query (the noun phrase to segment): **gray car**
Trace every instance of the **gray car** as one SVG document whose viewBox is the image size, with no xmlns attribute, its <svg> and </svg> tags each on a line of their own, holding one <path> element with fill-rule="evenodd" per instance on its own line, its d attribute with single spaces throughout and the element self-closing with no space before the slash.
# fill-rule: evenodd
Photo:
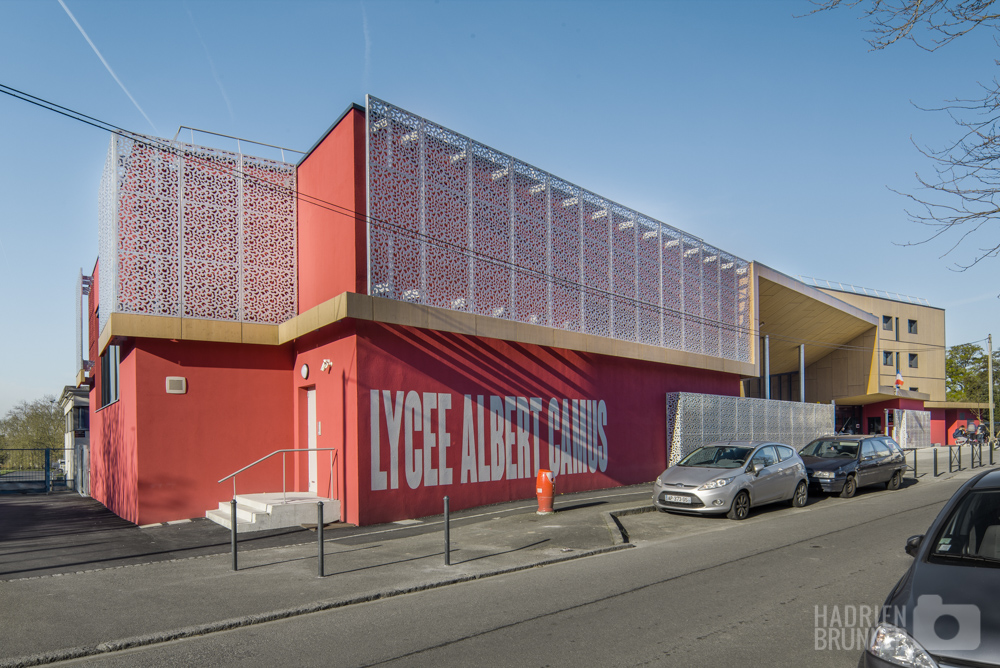
<svg viewBox="0 0 1000 668">
<path fill-rule="evenodd" d="M 674 512 L 698 514 L 726 514 L 730 519 L 741 520 L 748 516 L 751 507 L 779 501 L 790 501 L 795 508 L 805 506 L 808 499 L 808 483 L 803 460 L 790 446 L 771 442 L 730 441 L 709 444 L 692 452 L 659 475 L 654 483 L 653 503 L 660 512 Z"/>
<path fill-rule="evenodd" d="M 966 482 L 943 507 L 926 534 L 909 537 L 904 550 L 914 558 L 907 571 L 889 594 L 860 665 L 869 668 L 908 666 L 919 668 L 975 667 L 1000 666 L 1000 607 L 996 604 L 1000 585 L 1000 470 L 994 469 L 982 473 Z"/>
</svg>

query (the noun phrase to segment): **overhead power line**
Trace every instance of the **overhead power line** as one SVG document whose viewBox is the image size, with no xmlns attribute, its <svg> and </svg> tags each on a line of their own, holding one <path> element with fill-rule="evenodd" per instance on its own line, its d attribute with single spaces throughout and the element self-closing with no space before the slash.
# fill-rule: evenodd
<svg viewBox="0 0 1000 668">
<path fill-rule="evenodd" d="M 762 336 L 761 332 L 753 328 L 730 323 L 664 306 L 584 284 L 547 273 L 542 270 L 492 256 L 412 229 L 394 222 L 379 219 L 372 216 L 300 191 L 295 188 L 280 185 L 233 167 L 221 167 L 218 163 L 166 140 L 130 131 L 105 121 L 0 83 L 0 92 L 12 97 L 106 132 L 118 134 L 148 148 L 176 155 L 214 169 L 222 169 L 240 178 L 261 184 L 266 188 L 294 196 L 299 200 L 336 214 L 391 229 L 401 236 L 470 258 L 483 261 L 530 276 L 543 279 L 556 287 L 564 287 L 633 307 L 640 311 L 656 314 L 749 337 Z M 834 350 L 872 351 L 869 347 L 803 339 L 777 334 L 769 334 L 770 338 L 789 343 L 802 344 Z M 908 351 L 938 349 L 945 346 L 920 344 L 924 347 L 910 347 Z"/>
</svg>

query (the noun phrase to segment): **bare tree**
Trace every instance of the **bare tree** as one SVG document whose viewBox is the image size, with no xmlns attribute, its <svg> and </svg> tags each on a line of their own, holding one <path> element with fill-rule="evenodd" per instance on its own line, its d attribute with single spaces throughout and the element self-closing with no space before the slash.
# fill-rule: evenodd
<svg viewBox="0 0 1000 668">
<path fill-rule="evenodd" d="M 926 50 L 933 51 L 981 26 L 996 30 L 1000 14 L 993 6 L 996 0 L 819 0 L 812 3 L 817 6 L 813 13 L 841 7 L 860 7 L 872 22 L 871 37 L 867 41 L 875 49 L 882 49 L 902 39 L 907 39 Z"/>
<path fill-rule="evenodd" d="M 942 107 L 929 110 L 947 113 L 958 129 L 956 140 L 941 148 L 917 147 L 920 152 L 933 162 L 934 177 L 916 176 L 921 192 L 917 195 L 902 193 L 912 203 L 906 212 L 913 221 L 931 228 L 930 234 L 922 240 L 902 245 L 918 245 L 937 240 L 946 233 L 953 233 L 941 258 L 950 254 L 972 236 L 976 234 L 976 249 L 972 257 L 964 261 L 955 261 L 953 269 L 961 271 L 1000 254 L 1000 235 L 988 224 L 1000 222 L 1000 138 L 997 133 L 1000 122 L 1000 82 L 995 78 L 986 84 L 980 83 L 982 94 L 974 98 L 948 100 Z M 843 7 L 859 7 L 868 16 L 872 24 L 867 41 L 875 49 L 882 49 L 906 38 L 927 51 L 934 51 L 977 28 L 996 31 L 1000 26 L 1000 14 L 994 6 L 995 0 L 824 0 L 816 3 L 816 12 Z"/>
</svg>

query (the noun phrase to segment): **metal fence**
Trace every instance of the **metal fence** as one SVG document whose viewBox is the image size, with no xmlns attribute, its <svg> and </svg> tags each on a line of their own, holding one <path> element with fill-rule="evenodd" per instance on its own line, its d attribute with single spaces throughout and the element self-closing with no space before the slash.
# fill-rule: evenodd
<svg viewBox="0 0 1000 668">
<path fill-rule="evenodd" d="M 748 362 L 752 355 L 749 263 L 687 233 L 631 210 L 425 119 L 369 96 L 367 104 L 369 224 L 369 293 L 376 296 Z"/>
<path fill-rule="evenodd" d="M 904 410 L 893 410 L 893 430 L 892 435 L 894 439 L 902 448 L 925 448 L 931 446 L 931 435 L 930 431 L 931 415 L 930 411 Z"/>
<path fill-rule="evenodd" d="M 62 447 L 53 449 L 45 448 L 23 449 L 0 449 L 0 492 L 48 492 L 57 487 L 62 488 L 67 487 L 67 481 L 60 458 L 65 451 Z"/>
<path fill-rule="evenodd" d="M 818 436 L 833 433 L 835 428 L 834 405 L 687 393 L 667 393 L 666 398 L 668 465 L 673 465 L 685 455 L 706 444 L 716 441 L 734 440 L 773 441 L 790 445 L 797 450 Z"/>
</svg>

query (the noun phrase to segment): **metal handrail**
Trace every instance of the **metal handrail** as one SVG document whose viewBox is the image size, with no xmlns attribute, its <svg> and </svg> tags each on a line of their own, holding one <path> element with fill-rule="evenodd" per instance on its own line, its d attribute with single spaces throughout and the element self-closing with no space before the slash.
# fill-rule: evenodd
<svg viewBox="0 0 1000 668">
<path fill-rule="evenodd" d="M 231 478 L 233 479 L 233 497 L 236 498 L 236 476 L 245 471 L 277 454 L 283 454 L 282 458 L 283 468 L 282 472 L 283 496 L 283 502 L 286 501 L 286 486 L 287 482 L 286 469 L 286 461 L 284 455 L 290 452 L 295 453 L 303 453 L 312 452 L 329 451 L 333 453 L 330 458 L 330 487 L 331 499 L 333 494 L 333 484 L 334 480 L 333 471 L 333 467 L 336 456 L 337 448 L 294 448 L 290 449 L 283 449 L 277 450 L 217 481 L 217 485 Z"/>
</svg>

